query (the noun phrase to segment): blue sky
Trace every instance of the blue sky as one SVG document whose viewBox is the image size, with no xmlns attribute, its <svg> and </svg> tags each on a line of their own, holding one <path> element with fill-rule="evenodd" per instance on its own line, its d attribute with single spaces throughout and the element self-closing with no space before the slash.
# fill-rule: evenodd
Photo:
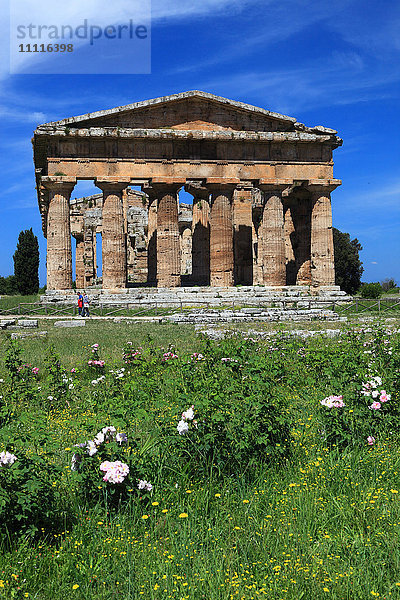
<svg viewBox="0 0 400 600">
<path fill-rule="evenodd" d="M 40 279 L 45 284 L 45 246 L 35 188 L 31 141 L 36 124 L 186 90 L 199 89 L 292 116 L 309 126 L 320 124 L 337 129 L 344 142 L 334 153 L 334 176 L 343 180 L 343 185 L 332 193 L 334 226 L 358 238 L 363 246 L 364 281 L 374 281 L 393 276 L 400 284 L 400 151 L 399 144 L 400 50 L 400 4 L 394 0 L 377 3 L 370 0 L 303 1 L 293 0 L 153 0 L 152 5 L 152 60 L 151 75 L 10 75 L 8 64 L 8 19 L 4 4 L 0 9 L 0 33 L 3 59 L 0 64 L 0 106 L 1 124 L 0 147 L 2 182 L 0 190 L 0 276 L 13 273 L 13 256 L 19 231 L 32 227 L 39 240 L 41 251 Z M 108 4 L 117 23 L 121 9 L 127 10 L 127 0 L 86 0 L 84 17 L 96 16 Z M 81 182 L 73 195 L 87 194 L 93 189 Z"/>
</svg>

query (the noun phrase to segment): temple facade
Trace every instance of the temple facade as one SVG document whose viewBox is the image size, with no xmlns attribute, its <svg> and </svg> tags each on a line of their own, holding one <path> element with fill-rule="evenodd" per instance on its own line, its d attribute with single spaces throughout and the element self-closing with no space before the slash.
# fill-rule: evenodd
<svg viewBox="0 0 400 600">
<path fill-rule="evenodd" d="M 76 282 L 79 289 L 97 283 L 96 236 L 102 235 L 102 286 L 104 290 L 117 290 L 135 284 L 172 288 L 183 285 L 207 285 L 224 288 L 236 285 L 308 286 L 315 291 L 334 285 L 334 261 L 330 194 L 341 182 L 333 177 L 332 151 L 342 143 L 336 131 L 321 126 L 307 127 L 293 118 L 203 92 L 192 91 L 40 125 L 36 130 L 33 139 L 38 198 L 47 245 L 47 290 L 68 290 L 72 288 L 72 235 L 76 244 Z M 77 180 L 92 180 L 99 189 L 99 194 L 86 198 L 70 200 Z M 193 204 L 179 204 L 179 192 L 183 188 L 193 197 Z"/>
</svg>

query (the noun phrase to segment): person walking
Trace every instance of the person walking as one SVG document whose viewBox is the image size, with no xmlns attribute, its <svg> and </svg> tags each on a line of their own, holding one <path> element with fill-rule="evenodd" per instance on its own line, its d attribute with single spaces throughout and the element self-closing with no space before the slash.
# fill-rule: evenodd
<svg viewBox="0 0 400 600">
<path fill-rule="evenodd" d="M 89 308 L 90 304 L 88 296 L 86 292 L 83 297 L 83 312 L 82 316 L 86 317 L 90 317 Z"/>
<path fill-rule="evenodd" d="M 82 316 L 83 306 L 83 296 L 81 292 L 77 292 L 78 298 L 78 312 L 79 316 Z"/>
</svg>

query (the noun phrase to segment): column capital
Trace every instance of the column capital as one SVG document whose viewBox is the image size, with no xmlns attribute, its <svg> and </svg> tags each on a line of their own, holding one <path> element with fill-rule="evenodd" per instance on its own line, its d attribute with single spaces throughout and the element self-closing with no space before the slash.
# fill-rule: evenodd
<svg viewBox="0 0 400 600">
<path fill-rule="evenodd" d="M 287 179 L 260 179 L 257 186 L 262 192 L 282 194 L 284 190 L 293 184 L 293 180 Z"/>
<path fill-rule="evenodd" d="M 258 186 L 253 181 L 249 180 L 242 180 L 236 185 L 237 190 L 242 190 L 240 191 L 246 190 L 250 191 L 251 190 Z"/>
<path fill-rule="evenodd" d="M 207 187 L 212 196 L 212 199 L 219 195 L 227 195 L 232 197 L 235 190 L 237 186 L 237 183 L 220 182 L 220 183 L 214 182 L 216 183 L 209 183 L 207 179 Z"/>
<path fill-rule="evenodd" d="M 95 185 L 104 192 L 106 191 L 108 192 L 121 193 L 124 189 L 130 185 L 130 178 L 125 179 L 115 178 L 95 178 Z"/>
<path fill-rule="evenodd" d="M 74 188 L 76 184 L 76 177 L 56 176 L 45 176 L 41 178 L 41 183 L 46 190 L 51 191 L 60 192 L 71 193 Z"/>
<path fill-rule="evenodd" d="M 308 181 L 304 187 L 310 192 L 314 194 L 323 195 L 328 195 L 339 186 L 342 184 L 342 181 L 338 179 L 329 179 L 325 180 L 321 179 L 313 179 Z"/>
<path fill-rule="evenodd" d="M 188 180 L 184 190 L 193 195 L 195 199 L 204 200 L 208 200 L 211 192 L 208 186 L 204 184 L 204 180 L 202 181 Z"/>
<path fill-rule="evenodd" d="M 142 186 L 142 191 L 148 196 L 149 200 L 149 207 L 156 200 L 157 200 L 158 195 L 157 194 L 157 190 L 152 186 L 148 183 Z"/>
<path fill-rule="evenodd" d="M 177 194 L 184 184 L 184 182 L 174 181 L 170 181 L 172 182 L 158 180 L 158 177 L 150 180 L 149 186 L 152 190 L 154 195 L 158 198 L 163 195 L 170 194 Z"/>
</svg>

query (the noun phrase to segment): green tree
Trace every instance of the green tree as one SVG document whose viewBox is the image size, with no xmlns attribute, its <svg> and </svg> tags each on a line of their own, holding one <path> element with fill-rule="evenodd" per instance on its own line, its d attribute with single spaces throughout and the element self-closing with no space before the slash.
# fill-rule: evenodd
<svg viewBox="0 0 400 600">
<path fill-rule="evenodd" d="M 14 272 L 16 283 L 19 293 L 23 295 L 34 294 L 38 293 L 39 285 L 38 269 L 39 267 L 39 247 L 37 238 L 33 233 L 32 229 L 21 231 L 19 235 L 16 251 L 13 257 L 14 261 Z"/>
<path fill-rule="evenodd" d="M 379 282 L 374 282 L 376 283 L 363 283 L 361 287 L 361 291 L 360 293 L 362 298 L 374 299 L 379 298 L 382 294 L 383 290 Z"/>
<path fill-rule="evenodd" d="M 18 289 L 17 289 L 15 277 L 14 275 L 11 275 L 7 277 L 0 277 L 0 294 L 3 295 L 14 295 L 18 293 Z"/>
<path fill-rule="evenodd" d="M 360 289 L 361 283 L 361 276 L 364 270 L 358 254 L 363 249 L 357 238 L 351 240 L 349 233 L 344 233 L 333 227 L 334 257 L 335 255 L 335 283 L 343 290 L 347 293 L 353 295 Z"/>
</svg>

